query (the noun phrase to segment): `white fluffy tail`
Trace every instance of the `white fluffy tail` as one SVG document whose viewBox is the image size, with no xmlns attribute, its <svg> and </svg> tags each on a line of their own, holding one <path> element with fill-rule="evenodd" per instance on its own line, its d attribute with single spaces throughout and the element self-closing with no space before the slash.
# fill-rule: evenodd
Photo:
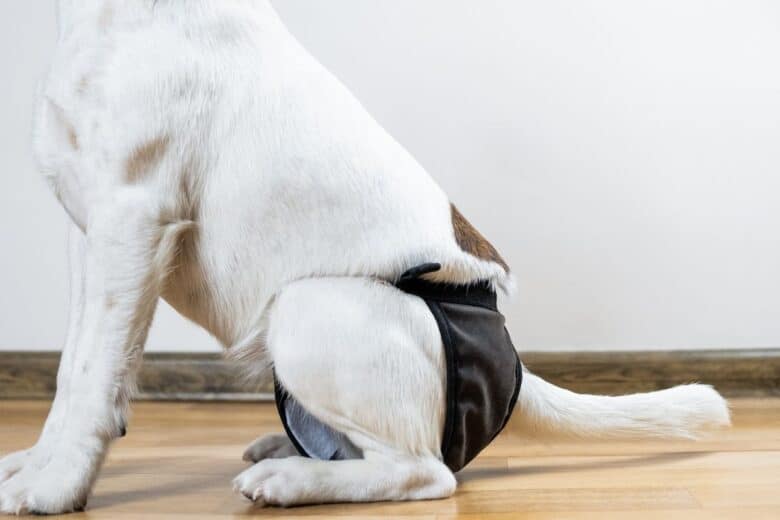
<svg viewBox="0 0 780 520">
<path fill-rule="evenodd" d="M 579 394 L 560 388 L 524 370 L 522 385 L 514 415 L 524 433 L 535 436 L 559 436 L 597 439 L 666 438 L 696 438 L 705 430 L 730 425 L 729 405 L 718 392 L 708 385 L 695 384 L 683 385 L 659 391 L 619 396 L 603 396 Z"/>
</svg>

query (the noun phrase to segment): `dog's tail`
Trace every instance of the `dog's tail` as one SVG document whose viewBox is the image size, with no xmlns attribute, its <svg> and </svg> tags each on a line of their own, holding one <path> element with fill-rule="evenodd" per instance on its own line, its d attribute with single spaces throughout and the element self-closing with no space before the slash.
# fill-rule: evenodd
<svg viewBox="0 0 780 520">
<path fill-rule="evenodd" d="M 513 424 L 518 424 L 522 433 L 542 437 L 558 436 L 595 439 L 678 438 L 694 439 L 706 430 L 730 425 L 730 416 L 728 405 L 724 398 L 709 385 L 693 384 L 683 385 L 659 391 L 618 396 L 603 396 L 574 393 L 545 381 L 524 369 L 523 380 L 513 418 Z"/>
</svg>

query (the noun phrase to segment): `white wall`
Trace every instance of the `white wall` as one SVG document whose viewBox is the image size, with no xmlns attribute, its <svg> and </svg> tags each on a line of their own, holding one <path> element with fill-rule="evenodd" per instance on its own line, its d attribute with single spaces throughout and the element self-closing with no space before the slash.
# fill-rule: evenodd
<svg viewBox="0 0 780 520">
<path fill-rule="evenodd" d="M 525 350 L 649 348 L 780 347 L 780 4 L 770 1 L 669 1 L 365 0 L 278 0 L 280 12 L 305 45 L 351 87 L 378 119 L 421 160 L 465 213 L 502 251 L 520 278 L 518 299 L 504 306 L 516 344 Z M 0 349 L 58 349 L 65 327 L 64 215 L 33 170 L 28 144 L 32 91 L 44 68 L 55 38 L 53 1 L 0 3 L 0 165 Z M 204 350 L 217 348 L 208 337 L 164 308 L 157 317 L 149 350 Z"/>
</svg>

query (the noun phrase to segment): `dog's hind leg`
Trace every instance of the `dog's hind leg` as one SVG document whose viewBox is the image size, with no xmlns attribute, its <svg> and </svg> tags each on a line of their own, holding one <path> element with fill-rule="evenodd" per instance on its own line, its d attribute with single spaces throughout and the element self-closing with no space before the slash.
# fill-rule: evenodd
<svg viewBox="0 0 780 520">
<path fill-rule="evenodd" d="M 370 452 L 364 459 L 329 461 L 311 459 L 298 456 L 281 459 L 267 459 L 244 471 L 234 482 L 236 489 L 258 505 L 273 505 L 288 506 L 318 503 L 417 500 L 444 498 L 453 494 L 456 485 L 455 478 L 445 465 L 435 457 L 391 456 Z"/>
<path fill-rule="evenodd" d="M 23 465 L 0 484 L 0 512 L 62 513 L 83 507 L 111 440 L 123 434 L 129 400 L 133 389 L 135 372 L 159 294 L 161 284 L 174 250 L 175 238 L 182 224 L 163 221 L 153 200 L 146 193 L 132 189 L 118 189 L 106 200 L 91 208 L 89 224 L 83 246 L 84 274 L 83 299 L 77 301 L 59 374 L 57 396 L 41 439 Z"/>
<path fill-rule="evenodd" d="M 268 348 L 274 363 L 276 376 L 284 387 L 307 411 L 332 428 L 345 434 L 362 455 L 360 459 L 325 461 L 295 457 L 263 460 L 243 472 L 234 481 L 236 489 L 260 504 L 290 505 L 325 502 L 429 499 L 450 496 L 455 488 L 455 477 L 440 460 L 441 431 L 443 426 L 445 383 L 443 351 L 439 332 L 433 317 L 422 300 L 404 293 L 385 283 L 363 278 L 322 278 L 294 282 L 279 294 L 269 315 Z"/>
</svg>

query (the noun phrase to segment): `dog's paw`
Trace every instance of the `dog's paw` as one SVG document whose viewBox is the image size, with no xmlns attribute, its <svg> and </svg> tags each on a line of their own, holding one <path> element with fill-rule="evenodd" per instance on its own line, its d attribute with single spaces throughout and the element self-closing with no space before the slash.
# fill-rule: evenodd
<svg viewBox="0 0 780 520">
<path fill-rule="evenodd" d="M 265 459 L 275 459 L 288 457 L 298 455 L 298 452 L 286 434 L 271 434 L 257 438 L 247 447 L 243 454 L 243 460 L 256 463 Z"/>
<path fill-rule="evenodd" d="M 56 465 L 42 469 L 25 467 L 0 486 L 0 512 L 8 514 L 53 514 L 66 513 L 81 510 L 85 507 L 88 491 L 88 480 L 85 485 L 73 481 L 74 476 L 64 473 L 59 470 L 70 471 Z"/>
<path fill-rule="evenodd" d="M 240 493 L 259 506 L 273 505 L 286 506 L 294 505 L 301 502 L 305 495 L 300 478 L 301 474 L 298 465 L 302 459 L 301 457 L 292 457 L 283 459 L 266 459 L 252 466 L 237 476 L 232 483 L 235 491 Z"/>
<path fill-rule="evenodd" d="M 0 513 L 11 514 L 56 514 L 77 511 L 84 508 L 97 465 L 83 456 L 69 457 L 66 452 L 54 452 L 39 445 L 29 450 L 13 453 L 0 460 L 0 469 L 2 480 L 0 480 Z"/>
</svg>

